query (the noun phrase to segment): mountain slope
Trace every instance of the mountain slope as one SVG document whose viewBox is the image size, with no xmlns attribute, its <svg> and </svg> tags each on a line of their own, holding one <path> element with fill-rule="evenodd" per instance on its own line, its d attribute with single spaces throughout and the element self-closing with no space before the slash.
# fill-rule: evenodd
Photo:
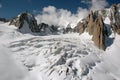
<svg viewBox="0 0 120 80">
<path fill-rule="evenodd" d="M 75 28 L 77 29 L 81 29 L 77 31 L 82 31 L 80 35 L 78 34 L 80 33 L 73 33 L 54 35 L 48 35 L 36 36 L 29 33 L 32 33 L 29 27 L 29 23 L 28 22 L 23 20 L 26 25 L 25 24 L 19 29 L 23 31 L 27 26 L 27 28 L 30 32 L 25 33 L 21 32 L 13 25 L 9 25 L 9 21 L 8 23 L 4 23 L 4 22 L 0 23 L 0 75 L 1 73 L 0 78 L 2 80 L 120 80 L 120 65 L 119 61 L 120 53 L 119 55 L 120 49 L 119 51 L 120 46 L 120 42 L 119 27 L 117 27 L 118 31 L 113 32 L 115 31 L 109 26 L 111 25 L 111 21 L 109 17 L 104 17 L 101 19 L 100 17 L 100 22 L 98 17 L 94 19 L 94 15 L 96 15 L 96 11 L 88 20 L 92 20 L 88 23 L 95 23 L 94 25 L 97 25 L 98 29 L 96 30 L 103 29 L 103 22 L 106 27 L 108 34 L 106 41 L 108 42 L 105 44 L 110 46 L 107 46 L 105 52 L 104 50 L 100 50 L 95 44 L 94 40 L 92 40 L 93 36 L 95 36 L 90 34 L 96 34 L 91 32 L 93 28 L 91 28 L 91 24 L 89 24 L 89 29 L 87 33 L 86 26 L 87 22 L 80 23 L 81 26 L 82 24 L 82 28 L 80 27 Z M 40 24 L 43 26 L 37 27 L 39 28 L 41 27 L 41 30 L 45 30 L 48 31 L 52 29 L 46 24 Z M 118 25 L 118 22 L 115 22 L 116 25 Z"/>
<path fill-rule="evenodd" d="M 112 45 L 106 49 L 106 51 L 99 50 L 95 45 L 94 47 L 94 42 L 90 39 L 93 37 L 88 34 L 89 33 L 84 33 L 81 35 L 77 34 L 79 33 L 63 34 L 59 35 L 39 36 L 35 36 L 29 35 L 28 37 L 28 34 L 24 35 L 16 31 L 14 25 L 12 29 L 8 24 L 0 24 L 1 28 L 1 36 L 3 36 L 5 37 L 1 37 L 1 41 L 3 39 L 5 40 L 10 39 L 7 41 L 5 41 L 0 44 L 2 47 L 3 45 L 12 51 L 11 55 L 16 61 L 17 62 L 26 69 L 27 69 L 28 74 L 23 76 L 24 79 L 27 80 L 33 80 L 31 79 L 38 80 L 81 80 L 108 80 L 120 79 L 120 75 L 119 66 L 120 68 L 119 59 L 119 48 L 120 46 L 118 45 L 120 40 L 120 36 L 118 35 L 116 35 L 116 37 Z M 14 34 L 8 34 L 10 35 L 4 36 L 4 35 L 8 33 L 8 32 Z M 22 73 L 19 73 L 19 75 L 22 75 Z M 15 33 L 13 33 L 15 31 L 17 32 Z M 1 55 L 2 53 L 2 52 L 0 53 Z M 7 74 L 10 75 L 10 73 Z M 18 35 L 19 33 L 19 37 Z"/>
<path fill-rule="evenodd" d="M 109 41 L 113 39 L 114 38 L 110 38 L 111 33 L 112 34 L 117 34 L 115 33 L 119 34 L 120 30 L 120 26 L 119 28 L 120 24 L 119 25 L 120 21 L 120 18 L 119 20 L 120 14 L 120 4 L 115 5 L 115 4 L 110 7 L 111 8 L 100 10 L 94 11 L 90 11 L 90 14 L 85 18 L 83 20 L 79 22 L 75 28 L 76 31 L 81 34 L 84 32 L 88 32 L 91 35 L 93 35 L 92 39 L 97 47 L 100 49 L 106 50 L 105 49 L 109 46 L 111 46 L 109 45 L 111 44 L 107 45 Z"/>
<path fill-rule="evenodd" d="M 11 48 L 14 53 L 15 51 L 16 60 L 18 60 L 22 62 L 28 69 L 31 73 L 35 71 L 36 73 L 43 74 L 40 76 L 44 79 L 51 80 L 49 79 L 56 80 L 61 80 L 78 79 L 82 79 L 82 75 L 83 77 L 88 74 L 92 67 L 96 66 L 95 65 L 100 63 L 99 55 L 103 52 L 101 51 L 95 47 L 92 41 L 90 43 L 90 39 L 84 39 L 84 36 L 80 36 L 77 34 L 67 34 L 65 35 L 53 36 L 35 37 L 28 39 L 12 42 L 9 47 Z M 91 44 L 92 45 L 87 45 L 87 44 Z M 83 34 L 86 35 L 87 33 Z M 76 37 L 73 37 L 74 36 Z M 80 39 L 81 38 L 83 39 Z M 92 48 L 89 48 L 90 47 Z"/>
</svg>

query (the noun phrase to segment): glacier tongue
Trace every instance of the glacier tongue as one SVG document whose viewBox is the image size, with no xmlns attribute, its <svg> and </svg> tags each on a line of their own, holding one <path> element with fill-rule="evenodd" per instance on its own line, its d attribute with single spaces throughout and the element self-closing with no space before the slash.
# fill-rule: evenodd
<svg viewBox="0 0 120 80">
<path fill-rule="evenodd" d="M 0 41 L 1 39 L 0 46 L 0 51 L 1 58 L 0 62 L 3 63 L 0 67 L 4 65 L 5 67 L 0 68 L 0 72 L 1 74 L 5 74 L 9 75 L 7 76 L 0 75 L 1 80 L 119 80 L 120 78 L 120 71 L 119 66 L 120 68 L 119 57 L 120 57 L 119 52 L 120 44 L 119 46 L 120 36 L 116 34 L 115 38 L 112 45 L 107 48 L 106 51 L 99 50 L 94 44 L 90 37 L 88 33 L 84 33 L 80 35 L 76 33 L 66 34 L 57 35 L 41 36 L 35 36 L 28 34 L 23 34 L 18 32 L 14 26 L 10 26 L 9 27 L 7 23 L 5 23 L 0 24 L 0 37 L 1 35 Z M 6 55 L 8 52 L 10 56 Z M 21 65 L 23 69 L 21 70 Z M 9 59 L 9 58 L 13 58 L 14 59 Z M 6 47 L 4 48 L 1 47 Z"/>
<path fill-rule="evenodd" d="M 26 39 L 17 41 L 10 43 L 10 47 L 14 53 L 14 55 L 18 61 L 22 62 L 22 64 L 28 68 L 28 71 L 36 73 L 43 74 L 40 76 L 44 79 L 41 80 L 62 80 L 70 80 L 83 79 L 81 78 L 88 74 L 89 74 L 90 70 L 92 70 L 95 66 L 101 62 L 99 56 L 102 52 L 94 46 L 94 45 L 90 38 L 92 38 L 88 35 L 85 39 L 85 36 L 83 36 L 88 34 L 86 33 L 84 33 L 84 34 L 80 36 L 76 33 L 74 34 L 55 35 L 47 36 L 33 37 L 29 39 Z"/>
</svg>

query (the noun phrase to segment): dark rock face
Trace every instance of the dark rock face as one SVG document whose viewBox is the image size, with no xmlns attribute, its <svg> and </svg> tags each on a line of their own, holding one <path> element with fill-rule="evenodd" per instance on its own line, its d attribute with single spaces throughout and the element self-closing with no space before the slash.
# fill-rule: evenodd
<svg viewBox="0 0 120 80">
<path fill-rule="evenodd" d="M 32 15 L 28 13 L 23 13 L 18 16 L 19 17 L 14 18 L 11 20 L 9 25 L 16 25 L 14 26 L 19 27 L 17 28 L 21 30 L 23 27 L 29 27 L 30 31 L 33 32 L 38 33 L 51 34 L 58 31 L 57 28 L 59 27 L 52 25 L 50 27 L 50 25 L 43 23 L 41 23 L 38 25 L 36 20 L 33 15 Z M 27 22 L 27 25 L 24 26 L 24 24 L 26 24 Z M 28 31 L 23 31 L 26 32 Z"/>
<path fill-rule="evenodd" d="M 120 8 L 120 4 L 116 5 L 115 4 L 111 6 L 111 10 L 114 12 L 112 12 L 110 17 L 111 21 L 111 25 L 114 32 L 119 34 L 120 36 L 120 11 L 119 13 Z"/>
<path fill-rule="evenodd" d="M 22 28 L 26 20 L 27 24 L 28 22 L 29 27 L 32 32 L 40 32 L 38 26 L 37 27 L 37 22 L 33 15 L 27 13 L 23 13 L 19 15 L 19 16 L 15 18 L 10 21 L 10 25 L 14 25 L 20 29 Z"/>
<path fill-rule="evenodd" d="M 90 35 L 92 35 L 94 31 L 94 23 L 95 19 L 94 21 L 94 14 L 92 10 L 89 15 L 88 23 L 87 26 L 87 30 Z"/>
<path fill-rule="evenodd" d="M 104 50 L 106 49 L 105 40 L 107 36 L 106 35 L 105 27 L 103 21 L 102 16 L 98 15 L 95 13 L 92 12 L 94 11 L 91 11 L 88 17 L 81 22 L 80 21 L 76 27 L 76 28 L 80 30 L 78 31 L 81 35 L 84 31 L 86 31 L 91 35 L 93 35 L 92 39 L 97 47 Z"/>
<path fill-rule="evenodd" d="M 64 30 L 63 33 L 65 34 L 66 33 L 70 33 L 74 31 L 71 27 L 66 27 L 68 28 L 62 29 Z"/>
<path fill-rule="evenodd" d="M 106 9 L 93 12 L 94 11 L 90 11 L 90 13 L 88 17 L 84 19 L 80 22 L 79 22 L 75 28 L 75 31 L 80 33 L 81 34 L 86 31 L 91 35 L 93 35 L 92 39 L 94 42 L 97 47 L 98 45 L 98 48 L 105 50 L 107 46 L 106 43 L 106 38 L 108 41 L 109 37 L 108 39 L 109 36 L 112 32 L 113 30 L 113 32 L 119 34 L 120 36 L 120 4 L 117 5 L 115 4 L 111 6 L 110 9 Z M 107 19 L 106 18 L 107 16 L 110 20 L 110 24 L 105 24 L 103 20 Z"/>
<path fill-rule="evenodd" d="M 63 28 L 62 31 L 63 34 L 70 33 L 74 32 L 74 28 L 72 28 L 70 23 L 65 27 L 67 28 Z"/>
<path fill-rule="evenodd" d="M 105 40 L 106 38 L 105 33 L 106 35 L 105 31 L 104 24 L 101 16 L 100 16 L 95 20 L 94 24 L 93 35 L 92 39 L 94 42 L 98 47 L 99 48 L 105 50 L 106 49 Z"/>
<path fill-rule="evenodd" d="M 87 19 L 83 19 L 81 23 L 80 21 L 74 29 L 74 32 L 77 32 L 81 34 L 85 31 L 86 28 L 88 23 Z"/>
<path fill-rule="evenodd" d="M 0 18 L 0 21 L 5 22 L 7 22 L 10 21 L 4 18 Z"/>
<path fill-rule="evenodd" d="M 107 36 L 105 36 L 106 34 L 105 27 L 102 16 L 97 14 L 98 13 L 93 13 L 91 10 L 89 17 L 89 21 L 87 25 L 87 30 L 90 35 L 93 35 L 92 39 L 97 47 L 100 49 L 105 50 L 106 49 L 105 40 Z"/>
<path fill-rule="evenodd" d="M 58 31 L 57 26 L 51 25 L 50 27 L 48 24 L 42 23 L 38 25 L 40 32 L 48 34 L 52 34 Z"/>
</svg>

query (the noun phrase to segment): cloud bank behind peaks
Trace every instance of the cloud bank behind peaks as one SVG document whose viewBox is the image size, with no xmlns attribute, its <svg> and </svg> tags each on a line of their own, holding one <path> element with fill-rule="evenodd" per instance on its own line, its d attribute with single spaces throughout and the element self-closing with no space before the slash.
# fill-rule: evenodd
<svg viewBox="0 0 120 80">
<path fill-rule="evenodd" d="M 37 15 L 36 18 L 38 22 L 38 23 L 42 23 L 42 22 L 46 23 L 50 25 L 55 25 L 65 27 L 69 24 L 71 24 L 72 27 L 74 27 L 78 22 L 79 21 L 83 18 L 87 16 L 89 12 L 88 11 L 87 9 L 78 8 L 78 10 L 76 14 L 72 14 L 71 11 L 70 11 L 66 9 L 57 9 L 56 7 L 52 6 L 47 6 L 49 7 L 44 7 L 42 11 L 42 13 Z"/>
<path fill-rule="evenodd" d="M 105 1 L 107 0 L 82 0 L 82 4 L 84 2 L 85 4 L 89 4 L 90 5 L 89 9 L 81 8 L 83 7 L 78 7 L 78 9 L 76 13 L 74 14 L 70 11 L 66 9 L 57 9 L 56 7 L 52 6 L 44 7 L 40 15 L 39 13 L 36 17 L 36 18 L 38 22 L 38 24 L 42 23 L 46 23 L 50 25 L 55 25 L 65 27 L 69 24 L 73 27 L 76 26 L 79 21 L 84 18 L 88 16 L 90 10 L 99 10 L 104 8 L 109 4 Z"/>
</svg>

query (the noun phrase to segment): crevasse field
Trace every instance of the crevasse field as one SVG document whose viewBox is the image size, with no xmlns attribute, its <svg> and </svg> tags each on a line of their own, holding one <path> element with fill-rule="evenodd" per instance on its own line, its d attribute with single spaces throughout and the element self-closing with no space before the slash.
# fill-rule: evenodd
<svg viewBox="0 0 120 80">
<path fill-rule="evenodd" d="M 106 51 L 103 51 L 97 48 L 94 44 L 91 39 L 91 36 L 86 32 L 81 35 L 77 33 L 72 33 L 55 35 L 37 36 L 29 34 L 23 34 L 18 31 L 15 26 L 9 26 L 8 23 L 4 23 L 0 22 L 0 80 L 120 80 L 120 64 L 119 60 L 120 56 L 120 36 L 116 34 L 111 34 L 113 35 L 109 36 L 115 38 L 112 45 L 108 47 Z"/>
</svg>

